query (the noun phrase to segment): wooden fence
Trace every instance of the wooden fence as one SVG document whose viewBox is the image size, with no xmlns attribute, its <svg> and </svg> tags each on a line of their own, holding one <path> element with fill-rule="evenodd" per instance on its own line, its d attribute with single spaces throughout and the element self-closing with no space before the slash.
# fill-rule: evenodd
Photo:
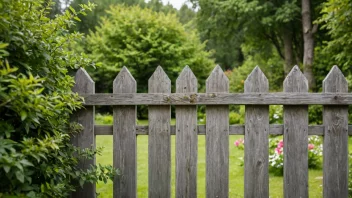
<svg viewBox="0 0 352 198">
<path fill-rule="evenodd" d="M 269 197 L 268 154 L 268 135 L 272 134 L 284 136 L 284 197 L 308 197 L 308 135 L 324 135 L 323 152 L 323 197 L 348 197 L 348 135 L 352 133 L 352 127 L 348 125 L 348 105 L 352 105 L 352 94 L 348 94 L 348 83 L 338 67 L 334 66 L 323 82 L 323 93 L 308 93 L 308 85 L 306 79 L 296 65 L 286 78 L 283 85 L 284 89 L 283 93 L 269 93 L 269 81 L 257 66 L 244 82 L 244 93 L 229 93 L 229 81 L 219 66 L 215 67 L 206 83 L 206 93 L 197 93 L 197 79 L 187 65 L 176 81 L 176 93 L 171 93 L 171 82 L 161 67 L 157 68 L 148 83 L 149 93 L 136 93 L 136 82 L 126 67 L 120 71 L 113 83 L 113 94 L 100 94 L 94 92 L 94 83 L 84 69 L 79 69 L 76 75 L 74 90 L 84 97 L 86 109 L 76 112 L 73 118 L 84 126 L 84 131 L 74 138 L 74 144 L 83 148 L 95 146 L 95 135 L 113 135 L 113 166 L 121 170 L 121 176 L 115 177 L 113 189 L 114 197 L 136 197 L 137 188 L 136 181 L 136 135 L 148 135 L 149 179 L 149 197 L 170 197 L 171 186 L 171 135 L 176 135 L 176 197 L 197 197 L 197 135 L 206 135 L 206 197 L 211 198 L 224 198 L 229 196 L 229 135 L 241 134 L 245 136 L 245 153 L 244 198 Z M 94 125 L 94 105 L 113 105 L 113 126 L 104 126 Z M 229 125 L 229 104 L 245 105 L 245 125 Z M 308 126 L 308 106 L 313 104 L 323 105 L 323 125 Z M 271 104 L 284 105 L 284 125 L 269 125 L 269 108 Z M 148 105 L 149 126 L 136 126 L 136 105 Z M 83 189 L 79 189 L 73 197 L 95 197 L 95 185 L 85 185 Z M 206 105 L 206 125 L 197 125 L 197 105 Z M 176 126 L 170 126 L 171 113 L 171 105 L 176 105 Z M 81 168 L 94 164 L 95 160 L 81 162 Z"/>
</svg>

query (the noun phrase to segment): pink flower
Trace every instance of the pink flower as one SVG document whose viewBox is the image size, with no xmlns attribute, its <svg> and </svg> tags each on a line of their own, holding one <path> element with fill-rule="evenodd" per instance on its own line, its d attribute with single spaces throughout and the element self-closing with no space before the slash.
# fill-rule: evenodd
<svg viewBox="0 0 352 198">
<path fill-rule="evenodd" d="M 310 150 L 314 149 L 314 144 L 308 144 L 308 149 Z"/>
<path fill-rule="evenodd" d="M 237 148 L 238 147 L 242 144 L 244 145 L 244 139 L 241 138 L 237 140 L 234 142 L 234 144 Z"/>
<path fill-rule="evenodd" d="M 277 148 L 283 148 L 283 140 L 280 140 L 277 146 Z"/>
<path fill-rule="evenodd" d="M 282 149 L 280 148 L 275 148 L 275 152 L 280 155 L 282 154 Z"/>
</svg>

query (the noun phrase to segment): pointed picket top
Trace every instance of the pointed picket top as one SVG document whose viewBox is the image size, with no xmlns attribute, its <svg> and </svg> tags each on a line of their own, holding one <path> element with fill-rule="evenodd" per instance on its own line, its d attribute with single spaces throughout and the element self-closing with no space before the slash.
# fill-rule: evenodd
<svg viewBox="0 0 352 198">
<path fill-rule="evenodd" d="M 265 75 L 257 65 L 253 70 L 248 76 L 244 83 L 244 91 L 247 92 L 267 92 L 269 89 L 269 83 L 267 78 Z"/>
<path fill-rule="evenodd" d="M 148 92 L 151 93 L 171 93 L 171 82 L 169 78 L 160 65 L 159 65 L 153 74 L 148 81 Z"/>
<path fill-rule="evenodd" d="M 348 92 L 348 83 L 346 79 L 340 69 L 335 65 L 332 68 L 326 77 L 323 81 L 323 92 Z"/>
<path fill-rule="evenodd" d="M 95 84 L 91 77 L 89 75 L 84 68 L 79 68 L 76 73 L 75 78 L 75 84 L 73 88 L 72 89 L 73 92 L 82 93 L 94 93 L 95 91 Z"/>
<path fill-rule="evenodd" d="M 287 76 L 284 81 L 284 91 L 287 92 L 308 92 L 308 82 L 306 78 L 297 65 L 295 65 Z"/>
<path fill-rule="evenodd" d="M 179 76 L 176 81 L 176 92 L 179 93 L 197 93 L 197 79 L 192 71 L 189 66 L 186 65 Z"/>
<path fill-rule="evenodd" d="M 212 72 L 206 81 L 206 92 L 228 92 L 229 90 L 229 81 L 227 77 L 219 65 L 217 65 L 213 70 Z"/>
<path fill-rule="evenodd" d="M 135 80 L 127 68 L 128 67 L 123 66 L 123 67 L 120 71 L 116 77 L 113 82 L 113 93 L 136 93 L 136 85 L 137 85 Z"/>
</svg>

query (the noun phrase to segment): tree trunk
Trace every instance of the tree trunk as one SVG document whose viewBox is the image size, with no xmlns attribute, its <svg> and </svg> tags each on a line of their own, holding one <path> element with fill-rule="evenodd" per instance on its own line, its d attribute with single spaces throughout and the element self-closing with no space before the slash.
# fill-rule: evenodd
<svg viewBox="0 0 352 198">
<path fill-rule="evenodd" d="M 293 42 L 292 32 L 287 28 L 285 28 L 283 32 L 283 38 L 284 50 L 285 64 L 284 68 L 285 76 L 287 76 L 289 72 L 290 72 L 294 65 L 294 55 L 292 42 Z"/>
<path fill-rule="evenodd" d="M 313 72 L 313 68 L 314 48 L 314 37 L 313 35 L 316 30 L 312 30 L 317 28 L 314 27 L 313 29 L 312 24 L 310 6 L 310 0 L 302 0 L 302 21 L 304 44 L 304 53 L 303 58 L 304 74 L 308 80 L 309 86 L 311 90 L 315 88 L 315 80 Z"/>
</svg>

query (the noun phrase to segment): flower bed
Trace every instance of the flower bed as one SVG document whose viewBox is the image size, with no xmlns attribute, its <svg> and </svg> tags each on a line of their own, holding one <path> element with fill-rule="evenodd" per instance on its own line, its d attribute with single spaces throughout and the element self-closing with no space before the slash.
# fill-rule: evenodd
<svg viewBox="0 0 352 198">
<path fill-rule="evenodd" d="M 275 175 L 283 175 L 284 159 L 284 143 L 281 136 L 278 137 L 271 137 L 269 140 L 269 172 L 274 174 Z M 315 169 L 321 168 L 322 162 L 322 141 L 320 137 L 316 136 L 310 136 L 309 138 L 308 151 L 308 168 Z M 240 138 L 240 139 L 235 140 L 234 145 L 237 149 L 244 150 L 245 145 L 244 144 L 244 140 Z M 240 165 L 243 165 L 243 158 L 240 158 L 241 162 Z"/>
</svg>

